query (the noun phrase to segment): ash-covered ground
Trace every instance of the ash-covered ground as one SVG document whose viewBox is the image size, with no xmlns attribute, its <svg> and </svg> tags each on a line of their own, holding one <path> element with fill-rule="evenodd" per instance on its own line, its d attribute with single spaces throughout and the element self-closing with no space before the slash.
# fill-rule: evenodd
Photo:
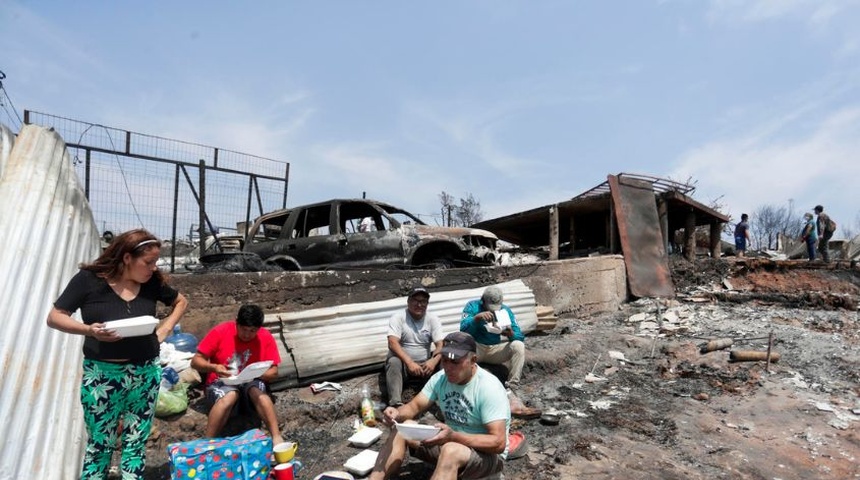
<svg viewBox="0 0 860 480">
<path fill-rule="evenodd" d="M 506 479 L 835 479 L 860 478 L 860 331 L 856 306 L 860 293 L 860 271 L 845 269 L 774 268 L 765 262 L 700 261 L 694 264 L 673 259 L 673 277 L 678 295 L 673 301 L 641 299 L 625 304 L 620 311 L 587 318 L 561 316 L 555 329 L 528 337 L 524 383 L 518 394 L 528 405 L 562 412 L 559 425 L 545 425 L 539 420 L 514 420 L 512 430 L 524 432 L 530 453 L 505 465 Z M 276 403 L 286 439 L 299 442 L 298 458 L 305 466 L 299 477 L 310 479 L 327 470 L 342 470 L 342 463 L 362 450 L 347 444 L 358 418 L 359 388 L 365 381 L 378 388 L 378 374 L 338 380 L 344 390 L 314 394 L 306 387 L 276 392 Z M 192 389 L 191 407 L 184 415 L 157 421 L 147 458 L 149 480 L 169 478 L 166 447 L 171 442 L 201 437 L 206 418 L 200 390 Z M 782 357 L 774 363 L 729 361 L 729 350 L 767 351 L 770 336 L 772 349 Z M 398 478 L 427 479 L 432 471 L 418 461 L 409 460 Z M 732 338 L 734 343 L 729 349 L 701 353 L 701 345 L 714 338 Z M 232 421 L 226 435 L 261 425 L 252 420 Z M 383 399 L 376 387 L 376 401 Z"/>
</svg>

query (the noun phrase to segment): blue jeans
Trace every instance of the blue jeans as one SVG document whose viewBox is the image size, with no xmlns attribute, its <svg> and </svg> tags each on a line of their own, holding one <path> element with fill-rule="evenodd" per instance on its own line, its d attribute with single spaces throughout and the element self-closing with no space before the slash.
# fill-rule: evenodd
<svg viewBox="0 0 860 480">
<path fill-rule="evenodd" d="M 816 240 L 812 238 L 807 238 L 806 242 L 809 261 L 815 260 L 816 256 Z"/>
</svg>

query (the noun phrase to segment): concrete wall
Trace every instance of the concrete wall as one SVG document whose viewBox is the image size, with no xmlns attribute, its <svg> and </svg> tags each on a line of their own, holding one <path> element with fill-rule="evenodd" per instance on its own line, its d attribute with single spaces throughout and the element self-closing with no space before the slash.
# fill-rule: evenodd
<svg viewBox="0 0 860 480">
<path fill-rule="evenodd" d="M 627 298 L 626 275 L 622 256 L 612 255 L 598 257 L 547 262 L 529 265 L 441 270 L 290 272 L 177 274 L 170 277 L 170 282 L 190 299 L 190 307 L 181 323 L 183 329 L 200 337 L 216 323 L 234 318 L 240 304 L 247 302 L 259 303 L 266 311 L 294 311 L 356 303 L 384 300 L 407 295 L 412 286 L 422 285 L 434 292 L 474 288 L 521 278 L 533 291 L 538 305 L 552 305 L 557 314 L 570 313 L 583 316 L 599 312 L 616 310 Z"/>
</svg>

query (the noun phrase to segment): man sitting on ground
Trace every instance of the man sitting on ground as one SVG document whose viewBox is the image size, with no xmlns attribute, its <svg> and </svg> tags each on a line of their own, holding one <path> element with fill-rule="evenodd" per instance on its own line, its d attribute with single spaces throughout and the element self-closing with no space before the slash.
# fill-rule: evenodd
<svg viewBox="0 0 860 480">
<path fill-rule="evenodd" d="M 427 312 L 430 294 L 425 287 L 414 287 L 408 295 L 406 308 L 393 314 L 389 320 L 388 333 L 388 353 L 385 366 L 388 401 L 389 405 L 396 406 L 402 405 L 402 392 L 405 379 L 418 379 L 423 383 L 436 371 L 439 364 L 443 335 L 441 323 L 437 316 Z M 435 347 L 431 357 L 431 346 Z"/>
<path fill-rule="evenodd" d="M 256 305 L 242 305 L 235 320 L 224 322 L 214 327 L 198 345 L 197 352 L 192 359 L 191 366 L 202 374 L 206 374 L 206 395 L 211 405 L 205 433 L 206 437 L 216 437 L 226 424 L 231 415 L 242 405 L 252 405 L 268 429 L 275 445 L 283 441 L 279 427 L 272 399 L 268 392 L 267 383 L 276 379 L 280 357 L 274 338 L 268 330 L 263 328 L 264 314 L 262 308 Z M 261 376 L 246 383 L 238 385 L 226 385 L 222 379 L 242 371 L 246 366 L 259 361 L 272 361 L 273 363 Z"/>
<path fill-rule="evenodd" d="M 369 478 L 375 480 L 387 479 L 398 472 L 405 458 L 407 446 L 412 456 L 436 465 L 433 478 L 450 478 L 477 479 L 501 472 L 508 453 L 508 435 L 511 419 L 505 388 L 497 378 L 477 365 L 476 344 L 471 336 L 463 332 L 453 332 L 444 338 L 441 353 L 442 370 L 431 377 L 420 392 L 407 404 L 396 408 L 389 406 L 383 411 L 383 422 L 389 426 L 402 422 L 418 418 L 435 404 L 441 409 L 446 422 L 434 424 L 440 430 L 436 435 L 423 441 L 406 440 L 399 431 L 392 430 L 380 451 Z"/>
<path fill-rule="evenodd" d="M 505 386 L 510 388 L 518 386 L 520 381 L 525 358 L 524 336 L 521 331 L 514 314 L 509 307 L 503 304 L 503 292 L 498 286 L 490 286 L 484 290 L 481 299 L 469 301 L 464 308 L 460 325 L 460 330 L 468 333 L 477 341 L 477 352 L 478 362 L 490 364 L 503 364 L 510 361 L 510 371 Z"/>
</svg>

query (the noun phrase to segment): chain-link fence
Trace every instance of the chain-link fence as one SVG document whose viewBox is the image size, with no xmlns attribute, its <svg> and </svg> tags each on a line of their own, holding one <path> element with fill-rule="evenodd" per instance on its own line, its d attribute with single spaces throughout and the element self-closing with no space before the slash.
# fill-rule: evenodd
<svg viewBox="0 0 860 480">
<path fill-rule="evenodd" d="M 186 252 L 197 243 L 202 234 L 236 232 L 238 223 L 249 221 L 263 213 L 285 207 L 289 174 L 289 163 L 214 147 L 133 132 L 32 111 L 25 111 L 24 123 L 53 127 L 65 141 L 84 188 L 99 229 L 116 234 L 134 228 L 144 228 L 164 240 L 171 259 Z"/>
</svg>

